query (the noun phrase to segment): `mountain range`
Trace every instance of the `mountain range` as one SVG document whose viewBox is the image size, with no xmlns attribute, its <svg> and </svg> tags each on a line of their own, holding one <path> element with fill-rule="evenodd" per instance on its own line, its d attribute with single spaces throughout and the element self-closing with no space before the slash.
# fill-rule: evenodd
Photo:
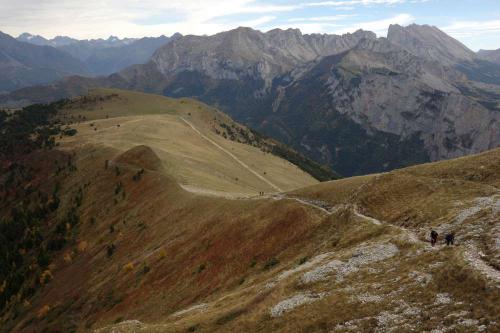
<svg viewBox="0 0 500 333">
<path fill-rule="evenodd" d="M 390 25 L 387 38 L 378 38 L 373 32 L 361 31 L 346 35 L 304 34 L 295 29 L 282 30 L 277 29 L 264 33 L 248 28 L 240 28 L 210 36 L 176 36 L 155 51 L 148 63 L 131 66 L 108 76 L 99 78 L 69 77 L 50 85 L 22 89 L 0 97 L 4 106 L 18 103 L 45 102 L 84 93 L 90 87 L 110 87 L 130 89 L 177 97 L 190 96 L 219 107 L 235 119 L 291 146 L 318 162 L 327 164 L 344 176 L 384 171 L 408 165 L 466 155 L 497 147 L 500 143 L 500 65 L 485 59 L 435 27 L 414 24 L 406 27 Z"/>
<path fill-rule="evenodd" d="M 81 75 L 89 77 L 110 74 L 134 64 L 139 64 L 147 62 L 158 47 L 169 42 L 170 38 L 165 36 L 136 39 L 119 39 L 115 37 L 111 37 L 106 40 L 102 39 L 90 40 L 77 40 L 69 37 L 61 36 L 48 40 L 40 36 L 35 36 L 25 33 L 16 38 L 0 32 L 0 92 L 8 92 L 18 89 L 35 85 L 52 83 L 62 78 L 73 75 Z M 177 33 L 173 38 L 179 38 Z"/>
<path fill-rule="evenodd" d="M 88 70 L 84 63 L 64 52 L 49 46 L 39 46 L 21 42 L 7 35 L 0 32 L 0 92 L 10 91 L 32 85 L 48 83 L 72 74 L 87 74 Z"/>
</svg>

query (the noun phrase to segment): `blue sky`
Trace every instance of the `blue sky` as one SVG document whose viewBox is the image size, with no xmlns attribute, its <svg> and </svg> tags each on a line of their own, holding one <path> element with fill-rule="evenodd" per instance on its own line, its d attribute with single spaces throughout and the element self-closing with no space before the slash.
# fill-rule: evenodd
<svg viewBox="0 0 500 333">
<path fill-rule="evenodd" d="M 500 0 L 314 0 L 310 1 L 298 0 L 203 0 L 38 0 L 0 0 L 0 30 L 16 36 L 24 31 L 50 38 L 60 34 L 78 38 L 97 38 L 112 35 L 123 37 L 134 37 L 168 35 L 178 32 L 185 34 L 212 34 L 241 26 L 248 26 L 264 31 L 276 28 L 299 28 L 304 33 L 340 33 L 352 32 L 360 28 L 376 32 L 380 36 L 385 36 L 390 23 L 405 25 L 412 23 L 435 25 L 474 50 L 500 48 Z"/>
</svg>

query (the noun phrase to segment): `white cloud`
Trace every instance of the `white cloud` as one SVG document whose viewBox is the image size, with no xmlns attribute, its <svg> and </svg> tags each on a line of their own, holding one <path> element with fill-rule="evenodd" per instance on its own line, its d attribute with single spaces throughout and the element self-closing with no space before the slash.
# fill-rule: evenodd
<svg viewBox="0 0 500 333">
<path fill-rule="evenodd" d="M 414 17 L 409 14 L 402 13 L 392 17 L 385 19 L 370 21 L 361 22 L 355 23 L 349 26 L 343 27 L 340 29 L 335 30 L 335 33 L 343 34 L 344 33 L 353 32 L 359 29 L 367 30 L 375 32 L 379 36 L 386 36 L 388 28 L 390 24 L 394 24 L 407 25 L 414 22 Z"/>
<path fill-rule="evenodd" d="M 493 20 L 489 21 L 459 21 L 455 22 L 450 25 L 440 28 L 447 33 L 453 36 L 457 37 L 470 36 L 474 36 L 486 34 L 500 33 L 500 20 Z"/>
<path fill-rule="evenodd" d="M 309 17 L 305 17 L 293 18 L 286 20 L 289 22 L 315 22 L 334 21 L 343 20 L 352 17 L 356 16 L 357 15 L 349 14 L 338 14 L 340 15 L 329 16 Z"/>
<path fill-rule="evenodd" d="M 343 26 L 335 23 L 319 22 L 310 23 L 304 22 L 298 22 L 300 23 L 295 23 L 291 25 L 278 24 L 278 25 L 267 26 L 261 30 L 266 31 L 277 28 L 283 29 L 283 30 L 291 28 L 295 28 L 299 29 L 302 33 L 306 34 L 321 33 L 332 33 L 336 29 L 337 29 Z"/>
<path fill-rule="evenodd" d="M 486 49 L 496 49 L 500 47 L 500 20 L 490 20 L 488 21 L 456 21 L 446 26 L 439 27 L 441 30 L 464 43 L 473 50 Z"/>
<path fill-rule="evenodd" d="M 70 35 L 79 38 L 86 38 L 105 37 L 111 33 L 121 36 L 137 37 L 147 35 L 171 34 L 175 32 L 198 34 L 211 34 L 241 25 L 253 24 L 258 25 L 270 21 L 270 13 L 285 12 L 297 9 L 300 5 L 275 5 L 261 4 L 254 0 L 206 0 L 202 1 L 194 0 L 105 0 L 64 0 L 26 0 L 20 1 L 0 0 L 0 29 L 12 34 L 17 34 L 28 31 L 50 37 L 60 34 Z M 217 22 L 217 19 L 237 14 L 263 14 L 263 17 L 247 21 L 231 22 Z"/>
<path fill-rule="evenodd" d="M 243 21 L 240 25 L 242 26 L 249 27 L 258 27 L 262 25 L 270 22 L 275 20 L 276 18 L 276 16 L 265 16 L 252 20 Z"/>
<path fill-rule="evenodd" d="M 122 37 L 138 37 L 148 35 L 172 34 L 176 32 L 187 34 L 211 34 L 243 25 L 255 24 L 255 25 L 267 23 L 274 14 L 295 11 L 306 8 L 322 6 L 334 6 L 336 10 L 352 10 L 357 6 L 380 5 L 389 5 L 416 0 L 356 0 L 301 2 L 290 4 L 283 3 L 271 4 L 263 0 L 0 0 L 0 29 L 8 33 L 16 35 L 27 31 L 48 37 L 63 34 L 78 38 L 86 38 L 107 37 L 110 33 Z M 263 16 L 241 21 L 241 15 L 254 16 L 259 14 Z M 322 32 L 329 27 L 323 25 Z M 316 26 L 310 24 L 308 30 Z M 236 20 L 233 15 L 240 15 Z"/>
<path fill-rule="evenodd" d="M 307 3 L 306 6 L 314 7 L 325 6 L 331 6 L 335 7 L 340 6 L 350 6 L 361 5 L 365 6 L 372 5 L 391 5 L 403 3 L 408 2 L 405 0 L 349 0 L 345 1 L 323 1 L 319 2 Z"/>
</svg>

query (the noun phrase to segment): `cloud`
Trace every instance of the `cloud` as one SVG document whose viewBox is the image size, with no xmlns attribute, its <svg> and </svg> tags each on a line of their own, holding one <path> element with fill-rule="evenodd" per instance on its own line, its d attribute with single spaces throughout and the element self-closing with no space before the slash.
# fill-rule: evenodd
<svg viewBox="0 0 500 333">
<path fill-rule="evenodd" d="M 441 26 L 440 29 L 451 36 L 458 39 L 472 49 L 476 51 L 480 49 L 496 49 L 500 47 L 500 20 L 490 20 L 488 21 L 456 21 L 446 26 Z"/>
<path fill-rule="evenodd" d="M 279 14 L 325 6 L 333 6 L 337 10 L 353 10 L 359 6 L 392 5 L 416 0 L 362 0 L 314 1 L 298 0 L 292 3 L 287 3 L 282 1 L 273 3 L 265 0 L 106 0 L 0 0 L 0 29 L 16 35 L 27 31 L 49 37 L 64 34 L 79 38 L 107 37 L 108 33 L 124 37 L 138 37 L 148 35 L 172 34 L 176 32 L 187 34 L 211 34 L 249 24 L 255 27 L 269 22 L 270 18 Z M 307 25 L 308 30 L 318 26 L 324 32 L 334 25 Z"/>
<path fill-rule="evenodd" d="M 466 36 L 468 37 L 487 34 L 491 34 L 500 33 L 500 20 L 493 20 L 489 21 L 458 21 L 451 24 L 447 26 L 442 27 L 441 29 L 446 32 L 446 33 L 456 37 L 462 37 Z"/>
<path fill-rule="evenodd" d="M 250 27 L 259 27 L 276 19 L 276 16 L 264 16 L 252 20 L 242 21 L 242 22 L 241 26 Z"/>
<path fill-rule="evenodd" d="M 287 22 L 315 22 L 334 21 L 343 20 L 352 17 L 357 16 L 353 14 L 338 14 L 340 15 L 329 16 L 309 17 L 301 17 L 288 19 Z"/>
<path fill-rule="evenodd" d="M 315 2 L 304 4 L 310 7 L 331 6 L 335 7 L 346 6 L 354 6 L 361 5 L 365 6 L 374 5 L 391 5 L 404 3 L 409 1 L 403 0 L 349 0 L 345 1 L 327 1 Z"/>
<path fill-rule="evenodd" d="M 171 0 L 167 1 L 163 0 L 88 0 L 84 1 L 78 0 L 24 0 L 20 1 L 10 0 L 1 0 L 0 5 L 0 19 L 1 29 L 13 34 L 29 31 L 49 37 L 61 34 L 67 34 L 78 38 L 103 37 L 111 33 L 121 36 L 137 37 L 147 35 L 171 34 L 178 31 L 183 33 L 202 34 L 211 34 L 240 25 L 254 24 L 258 25 L 269 21 L 272 13 L 292 11 L 298 9 L 301 5 L 280 5 L 260 3 L 255 0 Z M 247 20 L 216 22 L 220 18 L 241 14 L 252 15 L 262 14 L 263 16 Z"/>
<path fill-rule="evenodd" d="M 331 33 L 335 31 L 335 29 L 339 29 L 342 25 L 334 23 L 320 22 L 315 23 L 299 22 L 300 23 L 295 23 L 290 26 L 290 24 L 286 25 L 287 24 L 281 24 L 269 26 L 262 28 L 263 31 L 267 31 L 272 29 L 279 28 L 285 30 L 291 28 L 295 28 L 299 29 L 302 33 L 306 34 L 321 33 Z"/>
<path fill-rule="evenodd" d="M 340 29 L 335 30 L 335 33 L 341 34 L 355 31 L 359 29 L 367 30 L 375 32 L 379 36 L 386 36 L 388 28 L 390 24 L 394 24 L 407 25 L 414 22 L 415 20 L 413 16 L 405 13 L 401 13 L 392 17 L 384 19 L 371 21 L 359 22 L 352 24 L 353 25 L 343 27 Z"/>
</svg>

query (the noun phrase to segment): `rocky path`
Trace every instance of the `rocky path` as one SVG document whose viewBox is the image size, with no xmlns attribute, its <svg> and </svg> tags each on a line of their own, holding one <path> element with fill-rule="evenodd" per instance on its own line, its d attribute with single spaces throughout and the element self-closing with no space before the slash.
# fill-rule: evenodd
<svg viewBox="0 0 500 333">
<path fill-rule="evenodd" d="M 466 245 L 464 253 L 464 257 L 471 267 L 480 272 L 484 276 L 488 279 L 492 280 L 497 284 L 497 288 L 500 288 L 500 271 L 493 267 L 483 260 L 481 252 L 478 249 L 472 242 Z"/>
<path fill-rule="evenodd" d="M 431 247 L 429 243 L 420 239 L 416 233 L 408 229 L 385 222 L 379 220 L 361 213 L 356 205 L 344 205 L 332 206 L 326 202 L 319 200 L 290 196 L 283 193 L 276 193 L 272 194 L 267 194 L 263 196 L 228 196 L 224 195 L 224 197 L 237 200 L 257 200 L 262 199 L 285 200 L 293 200 L 302 204 L 316 209 L 327 215 L 332 215 L 341 208 L 348 208 L 352 209 L 354 215 L 359 218 L 376 225 L 388 225 L 399 230 L 407 239 L 411 243 L 415 244 L 419 243 L 425 246 L 426 250 L 437 250 L 440 246 Z M 493 281 L 498 284 L 500 281 L 500 271 L 484 260 L 476 246 L 472 243 L 468 243 L 464 252 L 464 258 L 472 268 L 488 279 Z M 473 208 L 467 210 L 467 216 L 464 217 L 464 212 L 460 213 L 457 219 L 462 220 L 479 212 L 480 210 Z M 498 213 L 498 203 L 492 205 L 494 213 Z M 487 207 L 489 205 L 482 205 L 481 208 Z M 205 193 L 201 192 L 195 192 L 202 195 Z M 218 195 L 214 193 L 212 195 Z"/>
<path fill-rule="evenodd" d="M 488 279 L 497 284 L 497 288 L 500 288 L 500 271 L 486 262 L 477 247 L 471 242 L 466 245 L 464 253 L 464 258 L 471 268 L 472 268 Z M 439 248 L 439 246 L 431 247 L 429 243 L 421 240 L 419 238 L 414 232 L 405 228 L 386 223 L 374 218 L 361 213 L 356 206 L 350 206 L 353 210 L 354 215 L 376 225 L 389 225 L 397 229 L 403 233 L 411 243 L 419 243 L 425 246 L 429 250 L 434 250 Z M 288 198 L 284 195 L 283 198 L 295 200 L 306 205 L 315 207 L 327 214 L 331 214 L 336 211 L 334 207 L 327 209 L 322 203 L 307 199 L 299 198 Z"/>
</svg>

